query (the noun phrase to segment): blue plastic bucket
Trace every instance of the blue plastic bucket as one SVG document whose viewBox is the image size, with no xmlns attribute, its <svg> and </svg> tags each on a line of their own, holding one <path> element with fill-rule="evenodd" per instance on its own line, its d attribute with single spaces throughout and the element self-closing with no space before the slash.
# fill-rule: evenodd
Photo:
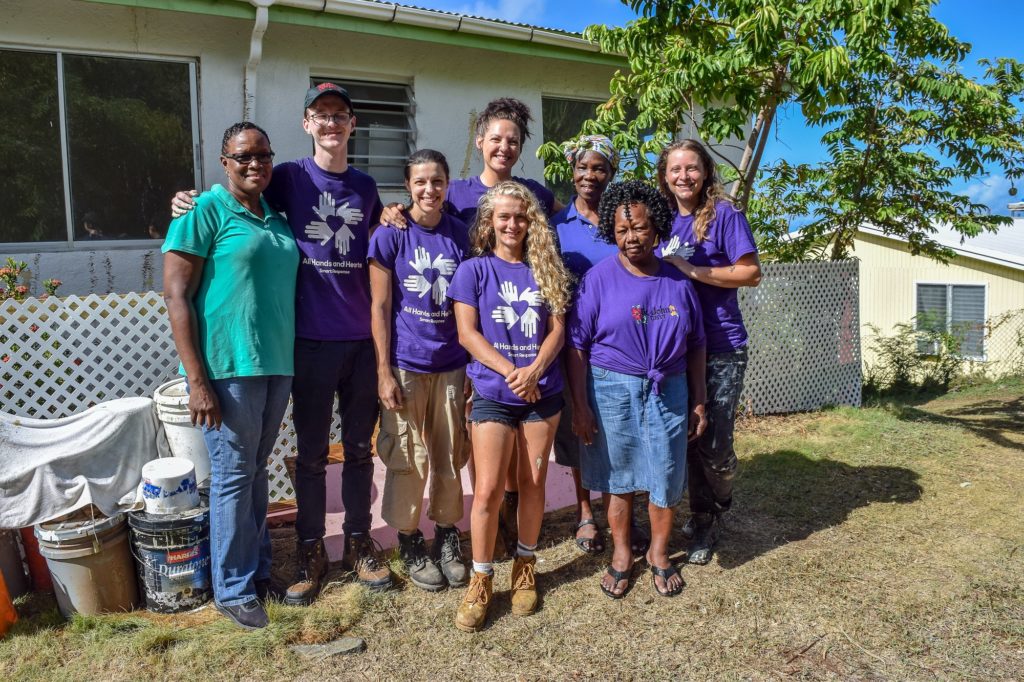
<svg viewBox="0 0 1024 682">
<path fill-rule="evenodd" d="M 139 580 L 149 610 L 160 613 L 177 613 L 194 609 L 206 604 L 212 596 L 209 537 L 209 515 L 207 506 L 203 506 L 176 514 L 152 514 L 142 511 L 129 513 L 129 519 Z"/>
</svg>

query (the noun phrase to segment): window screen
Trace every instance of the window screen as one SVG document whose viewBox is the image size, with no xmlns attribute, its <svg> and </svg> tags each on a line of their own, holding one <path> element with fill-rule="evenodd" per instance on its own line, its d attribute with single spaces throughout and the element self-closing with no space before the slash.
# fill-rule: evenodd
<svg viewBox="0 0 1024 682">
<path fill-rule="evenodd" d="M 917 295 L 916 328 L 922 332 L 948 332 L 960 341 L 960 352 L 964 357 L 984 358 L 985 302 L 985 286 L 972 285 L 917 284 Z M 918 342 L 918 352 L 925 354 L 936 354 L 939 350 L 937 341 L 920 338 Z"/>
</svg>

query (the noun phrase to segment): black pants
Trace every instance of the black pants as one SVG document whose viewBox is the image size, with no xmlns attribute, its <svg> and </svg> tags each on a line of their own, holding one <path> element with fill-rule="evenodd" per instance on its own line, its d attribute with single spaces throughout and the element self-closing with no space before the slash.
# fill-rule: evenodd
<svg viewBox="0 0 1024 682">
<path fill-rule="evenodd" d="M 297 438 L 296 489 L 297 512 L 296 531 L 300 541 L 320 539 L 325 533 L 326 495 L 326 470 L 333 417 L 333 401 L 337 393 L 345 460 L 342 471 L 342 502 L 345 510 L 344 533 L 368 532 L 371 524 L 370 509 L 374 467 L 371 449 L 371 438 L 379 416 L 376 363 L 372 340 L 344 341 L 319 341 L 298 338 L 295 347 L 295 375 L 292 388 L 293 402 L 293 420 Z"/>
<path fill-rule="evenodd" d="M 706 513 L 725 511 L 731 506 L 733 483 L 738 464 L 734 449 L 734 432 L 735 418 L 747 364 L 747 352 L 744 348 L 733 352 L 708 354 L 706 371 L 708 425 L 705 432 L 688 451 L 688 488 L 691 512 Z"/>
</svg>

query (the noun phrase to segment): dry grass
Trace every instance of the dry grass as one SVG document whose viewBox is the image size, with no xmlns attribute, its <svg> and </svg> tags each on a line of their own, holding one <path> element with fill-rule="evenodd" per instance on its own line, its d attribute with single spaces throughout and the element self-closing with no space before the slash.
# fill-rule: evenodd
<svg viewBox="0 0 1024 682">
<path fill-rule="evenodd" d="M 745 421 L 737 440 L 742 461 L 735 508 L 726 521 L 727 532 L 711 565 L 683 569 L 688 586 L 676 600 L 657 597 L 640 563 L 629 595 L 618 603 L 602 596 L 597 583 L 606 558 L 582 556 L 570 539 L 571 511 L 552 515 L 545 525 L 539 577 L 544 596 L 541 611 L 526 619 L 510 615 L 507 595 L 508 563 L 499 566 L 489 628 L 473 636 L 458 632 L 450 624 L 462 591 L 430 595 L 409 587 L 378 596 L 348 585 L 335 586 L 313 609 L 275 607 L 266 632 L 241 633 L 209 610 L 178 617 L 139 614 L 77 619 L 65 627 L 48 611 L 24 619 L 15 634 L 0 645 L 0 675 L 17 679 L 85 678 L 90 679 L 186 678 L 407 679 L 663 679 L 667 678 L 1024 679 L 1024 503 L 1024 383 L 1018 380 L 968 390 L 916 406 L 905 403 Z M 365 654 L 328 661 L 302 660 L 287 650 L 287 643 L 325 641 L 344 631 L 367 640 Z M 289 542 L 280 544 L 279 570 L 287 571 Z"/>
</svg>

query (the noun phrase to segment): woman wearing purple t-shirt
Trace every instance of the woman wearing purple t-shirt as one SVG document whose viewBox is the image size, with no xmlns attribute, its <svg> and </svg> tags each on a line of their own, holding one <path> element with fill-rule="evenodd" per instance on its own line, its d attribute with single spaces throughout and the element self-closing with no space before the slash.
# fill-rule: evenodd
<svg viewBox="0 0 1024 682">
<path fill-rule="evenodd" d="M 667 147 L 660 155 L 657 168 L 658 183 L 662 193 L 676 208 L 671 237 L 662 249 L 662 256 L 677 267 L 694 282 L 703 312 L 707 344 L 708 429 L 692 450 L 689 460 L 689 498 L 692 515 L 682 532 L 691 539 L 687 554 L 689 563 L 707 565 L 720 533 L 719 515 L 730 508 L 737 461 L 733 446 L 735 417 L 747 362 L 747 335 L 738 304 L 737 288 L 747 286 L 757 287 L 761 279 L 761 269 L 752 232 L 743 214 L 727 201 L 710 155 L 699 141 L 682 140 Z"/>
<path fill-rule="evenodd" d="M 382 407 L 377 452 L 387 468 L 382 505 L 382 518 L 398 532 L 400 556 L 413 585 L 429 591 L 465 586 L 468 578 L 455 525 L 463 516 L 461 469 L 467 460 L 468 442 L 464 425 L 466 352 L 460 345 L 451 301 L 446 294 L 453 275 L 468 251 L 466 229 L 460 220 L 441 211 L 450 173 L 445 157 L 434 149 L 416 151 L 405 165 L 405 183 L 412 199 L 405 230 L 382 225 L 374 231 L 369 244 L 372 331 L 377 360 L 378 392 Z M 428 556 L 419 524 L 423 495 L 429 473 L 430 479 L 428 516 L 436 523 L 432 553 Z"/>
<path fill-rule="evenodd" d="M 472 444 L 476 478 L 471 520 L 473 569 L 470 586 L 456 616 L 456 627 L 471 632 L 483 627 L 492 593 L 492 561 L 499 510 L 510 460 L 517 456 L 520 502 L 518 509 L 519 540 L 512 570 L 512 612 L 518 616 L 534 612 L 537 602 L 534 555 L 542 521 L 547 463 L 562 405 L 562 378 L 557 361 L 564 339 L 564 321 L 569 277 L 560 259 L 549 227 L 535 196 L 518 182 L 501 182 L 484 195 L 470 236 L 475 251 L 480 255 L 461 264 L 446 293 L 454 302 L 460 342 L 474 357 L 467 371 L 475 389 L 470 419 L 473 424 Z"/>
<path fill-rule="evenodd" d="M 574 430 L 587 447 L 581 461 L 582 482 L 587 489 L 611 494 L 607 515 L 614 546 L 612 559 L 600 583 L 604 594 L 618 600 L 627 591 L 634 557 L 631 546 L 630 523 L 634 492 L 647 491 L 652 540 L 646 556 L 655 590 L 660 596 L 676 596 L 685 583 L 669 558 L 668 543 L 675 506 L 682 500 L 686 477 L 687 439 L 699 436 L 705 428 L 705 342 L 700 307 L 692 283 L 675 268 L 658 259 L 654 247 L 670 233 L 670 214 L 665 202 L 655 189 L 637 180 L 613 185 L 605 192 L 600 205 L 598 229 L 606 239 L 615 241 L 619 253 L 593 266 L 584 277 L 569 322 L 569 372 L 574 404 Z"/>
</svg>

